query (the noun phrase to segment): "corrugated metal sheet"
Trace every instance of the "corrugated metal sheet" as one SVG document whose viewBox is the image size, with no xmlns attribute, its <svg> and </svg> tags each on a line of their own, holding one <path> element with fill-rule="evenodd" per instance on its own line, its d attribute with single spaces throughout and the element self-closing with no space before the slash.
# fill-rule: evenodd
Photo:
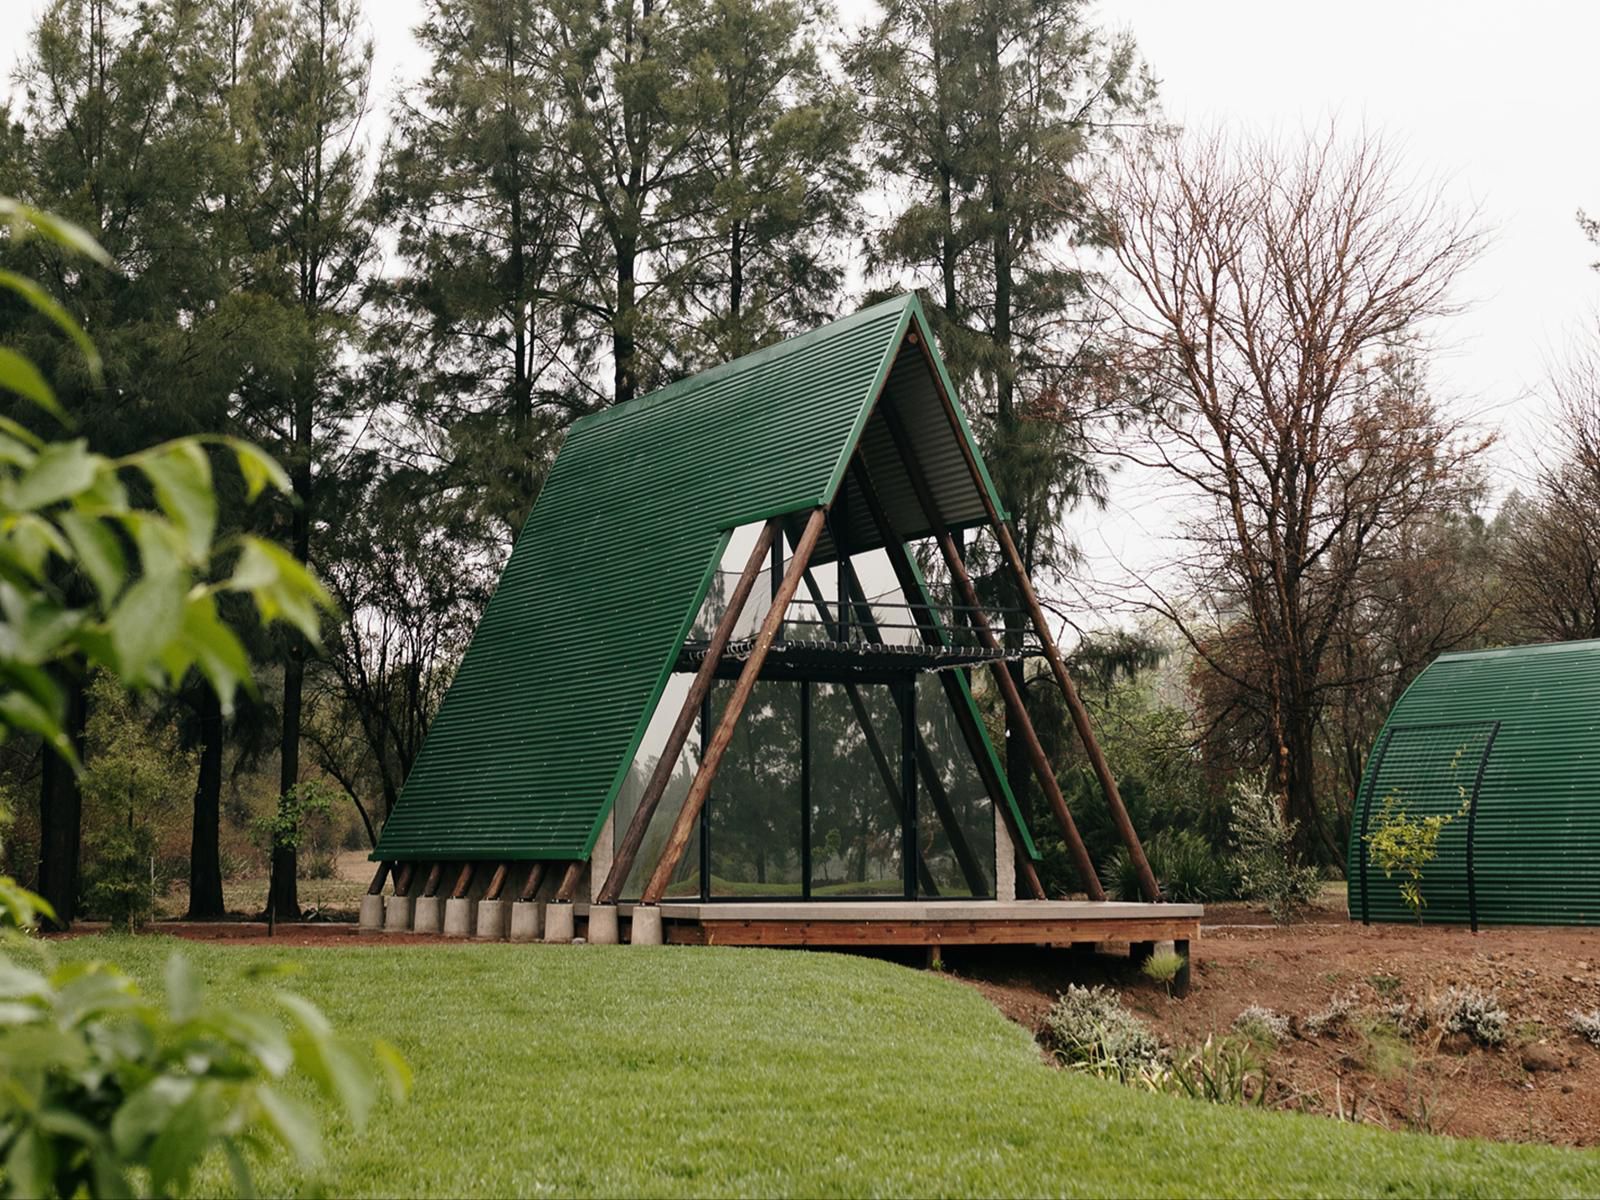
<svg viewBox="0 0 1600 1200">
<path fill-rule="evenodd" d="M 1395 706 L 1373 750 L 1358 799 L 1348 856 L 1351 917 L 1391 922 L 1412 919 L 1399 894 L 1400 877 L 1387 880 L 1363 841 L 1364 830 L 1375 827 L 1387 798 L 1414 817 L 1467 811 L 1444 827 L 1437 860 L 1423 871 L 1424 920 L 1468 922 L 1475 907 L 1480 924 L 1600 924 L 1600 640 L 1443 655 L 1417 678 Z"/>
<path fill-rule="evenodd" d="M 554 465 L 374 853 L 387 859 L 441 858 L 564 859 L 588 857 L 734 527 L 828 502 L 911 323 L 928 330 L 915 298 L 907 295 L 575 423 Z M 978 503 L 969 476 L 962 487 L 949 475 L 938 482 L 954 512 Z"/>
</svg>

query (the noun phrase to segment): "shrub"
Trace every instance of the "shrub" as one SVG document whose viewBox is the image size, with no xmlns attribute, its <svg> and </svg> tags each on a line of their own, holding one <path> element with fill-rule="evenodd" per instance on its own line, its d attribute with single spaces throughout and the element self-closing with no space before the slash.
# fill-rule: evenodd
<svg viewBox="0 0 1600 1200">
<path fill-rule="evenodd" d="M 1480 1044 L 1491 1047 L 1500 1045 L 1504 1042 L 1510 1015 L 1500 1006 L 1495 993 L 1482 991 L 1470 986 L 1452 986 L 1435 1005 L 1435 1013 L 1438 1024 L 1447 1033 L 1464 1033 Z"/>
<path fill-rule="evenodd" d="M 1204 903 L 1225 897 L 1231 888 L 1228 873 L 1204 837 L 1189 830 L 1163 829 L 1143 843 L 1146 856 L 1165 897 L 1175 902 Z M 1106 864 L 1104 871 L 1114 898 L 1140 901 L 1143 897 L 1131 857 L 1125 847 L 1119 847 Z"/>
<path fill-rule="evenodd" d="M 1309 1015 L 1302 1023 L 1302 1028 L 1308 1037 L 1317 1037 L 1340 1031 L 1349 1025 L 1351 1015 L 1356 1009 L 1355 997 L 1349 994 L 1331 996 L 1326 1006 L 1317 1012 Z"/>
<path fill-rule="evenodd" d="M 1232 790 L 1231 836 L 1238 854 L 1239 889 L 1244 898 L 1264 902 L 1274 921 L 1284 924 L 1295 919 L 1320 892 L 1321 878 L 1315 867 L 1299 865 L 1293 846 L 1296 825 L 1284 817 L 1276 798 L 1268 789 L 1264 774 L 1237 779 Z"/>
<path fill-rule="evenodd" d="M 1099 986 L 1084 988 L 1071 984 L 1051 1009 L 1045 1021 L 1045 1037 L 1048 1048 L 1065 1065 L 1126 1082 L 1159 1070 L 1163 1062 L 1159 1040 L 1139 1018 L 1127 1010 L 1114 990 Z"/>
<path fill-rule="evenodd" d="M 1239 1013 L 1233 1023 L 1233 1028 L 1252 1041 L 1260 1044 L 1271 1045 L 1290 1036 L 1290 1023 L 1287 1017 L 1269 1008 L 1258 1005 L 1251 1005 Z"/>
<path fill-rule="evenodd" d="M 1590 1042 L 1595 1048 L 1600 1049 L 1600 1009 L 1596 1009 L 1589 1012 L 1574 1011 L 1570 1013 L 1571 1027 L 1577 1034 Z"/>
<path fill-rule="evenodd" d="M 153 916 L 156 891 L 154 875 L 154 839 L 150 830 L 142 825 L 106 831 L 99 839 L 95 856 L 84 875 L 84 897 L 87 909 L 104 917 L 116 931 L 132 931 L 141 928 Z"/>
<path fill-rule="evenodd" d="M 1407 876 L 1398 889 L 1402 899 L 1420 926 L 1426 901 L 1421 891 L 1424 869 L 1437 858 L 1439 838 L 1444 829 L 1458 817 L 1466 814 L 1468 801 L 1462 787 L 1463 805 L 1457 812 L 1413 818 L 1408 815 L 1398 794 L 1392 792 L 1384 797 L 1374 828 L 1363 837 L 1373 859 L 1382 868 L 1387 880 L 1399 871 Z"/>
</svg>

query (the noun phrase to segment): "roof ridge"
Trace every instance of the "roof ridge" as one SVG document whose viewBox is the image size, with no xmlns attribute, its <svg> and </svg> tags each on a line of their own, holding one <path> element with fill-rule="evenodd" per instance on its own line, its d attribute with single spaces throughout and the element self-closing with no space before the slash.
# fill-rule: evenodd
<svg viewBox="0 0 1600 1200">
<path fill-rule="evenodd" d="M 1565 641 L 1519 644 L 1515 645 L 1443 652 L 1438 659 L 1459 659 L 1509 656 L 1523 654 L 1568 653 L 1583 651 L 1600 651 L 1600 639 L 1578 639 Z"/>
<path fill-rule="evenodd" d="M 821 326 L 789 337 L 734 359 L 665 385 L 646 394 L 583 416 L 573 423 L 568 433 L 590 430 L 623 416 L 632 415 L 656 402 L 679 399 L 708 385 L 766 364 L 892 311 L 897 312 L 916 302 L 915 292 L 906 291 Z"/>
</svg>

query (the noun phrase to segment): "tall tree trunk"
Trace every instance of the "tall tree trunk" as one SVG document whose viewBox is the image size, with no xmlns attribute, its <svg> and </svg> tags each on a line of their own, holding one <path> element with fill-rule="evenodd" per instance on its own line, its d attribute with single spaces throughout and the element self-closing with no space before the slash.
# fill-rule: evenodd
<svg viewBox="0 0 1600 1200">
<path fill-rule="evenodd" d="M 194 795 L 189 880 L 189 903 L 187 920 L 207 920 L 225 916 L 220 863 L 220 809 L 224 740 L 223 716 L 220 700 L 210 686 L 202 683 L 197 696 L 201 749 L 196 789 Z"/>
<path fill-rule="evenodd" d="M 635 327 L 637 319 L 635 279 L 635 251 L 631 239 L 617 246 L 617 302 L 613 320 L 614 403 L 622 403 L 634 398 L 637 390 Z"/>
<path fill-rule="evenodd" d="M 56 927 L 66 929 L 75 918 L 80 883 L 82 796 L 73 767 L 47 746 L 43 751 L 40 799 L 40 850 L 37 889 L 56 911 Z M 66 697 L 65 732 L 82 756 L 87 713 L 87 696 L 82 674 L 69 669 L 60 673 L 59 679 Z"/>
</svg>

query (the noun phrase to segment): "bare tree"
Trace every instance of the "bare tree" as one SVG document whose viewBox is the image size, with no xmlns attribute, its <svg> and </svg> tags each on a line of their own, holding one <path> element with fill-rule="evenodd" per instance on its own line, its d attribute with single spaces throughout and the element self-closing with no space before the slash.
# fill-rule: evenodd
<svg viewBox="0 0 1600 1200">
<path fill-rule="evenodd" d="M 1150 604 L 1175 623 L 1205 666 L 1232 684 L 1235 711 L 1254 712 L 1290 818 L 1299 823 L 1302 853 L 1319 841 L 1331 857 L 1340 854 L 1318 797 L 1315 736 L 1328 695 L 1374 667 L 1346 664 L 1338 648 L 1361 633 L 1387 563 L 1399 554 L 1409 529 L 1465 505 L 1476 483 L 1473 461 L 1486 443 L 1440 409 L 1416 377 L 1419 338 L 1426 323 L 1452 311 L 1450 284 L 1483 244 L 1475 223 L 1448 210 L 1437 187 L 1419 185 L 1402 172 L 1396 153 L 1370 134 L 1347 139 L 1331 128 L 1292 147 L 1262 139 L 1188 138 L 1171 141 L 1130 162 L 1111 193 L 1112 248 L 1128 282 L 1118 298 L 1133 368 L 1153 384 L 1159 401 L 1148 439 L 1127 452 L 1135 461 L 1169 475 L 1193 498 L 1184 530 L 1188 548 L 1178 565 L 1184 594 L 1152 589 Z"/>
<path fill-rule="evenodd" d="M 1556 406 L 1553 457 L 1539 469 L 1533 495 L 1514 506 L 1505 566 L 1515 615 L 1524 636 L 1557 641 L 1600 637 L 1600 332 L 1598 328 L 1552 373 L 1549 387 Z"/>
</svg>

